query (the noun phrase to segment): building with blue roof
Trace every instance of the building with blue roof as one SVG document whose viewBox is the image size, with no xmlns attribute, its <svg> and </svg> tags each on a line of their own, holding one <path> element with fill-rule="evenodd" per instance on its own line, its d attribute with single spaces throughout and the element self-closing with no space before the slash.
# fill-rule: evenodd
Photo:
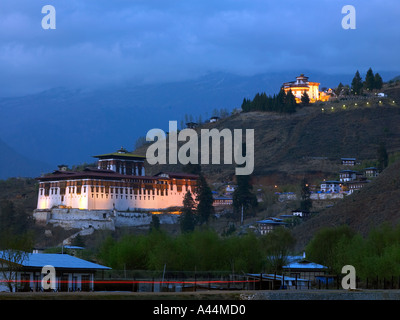
<svg viewBox="0 0 400 320">
<path fill-rule="evenodd" d="M 275 228 L 283 226 L 286 226 L 286 223 L 281 219 L 273 217 L 268 219 L 262 220 L 256 222 L 258 227 L 257 229 L 261 235 L 264 235 L 274 230 Z"/>
<path fill-rule="evenodd" d="M 301 256 L 288 256 L 288 263 L 283 267 L 284 273 L 292 277 L 296 277 L 309 280 L 312 282 L 315 282 L 317 277 L 326 275 L 328 268 L 325 266 L 310 261 L 306 259 L 305 255 Z"/>
<path fill-rule="evenodd" d="M 23 259 L 14 261 L 6 251 L 0 252 L 0 267 L 5 270 L 9 269 L 10 264 L 17 265 L 17 268 L 13 267 L 9 272 L 17 272 L 13 278 L 16 284 L 15 289 L 25 291 L 42 291 L 42 280 L 47 274 L 47 272 L 42 273 L 43 267 L 48 266 L 54 267 L 55 273 L 55 291 L 92 291 L 94 288 L 94 276 L 97 271 L 111 270 L 111 268 L 91 262 L 66 254 L 32 253 L 27 253 Z M 10 291 L 5 279 L 6 280 L 11 278 L 0 273 L 0 280 L 4 280 L 0 284 L 0 291 Z"/>
</svg>

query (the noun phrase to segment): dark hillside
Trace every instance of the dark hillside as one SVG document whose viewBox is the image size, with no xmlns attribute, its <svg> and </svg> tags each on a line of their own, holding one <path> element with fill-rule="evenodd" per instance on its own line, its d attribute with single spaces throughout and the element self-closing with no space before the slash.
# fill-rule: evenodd
<svg viewBox="0 0 400 320">
<path fill-rule="evenodd" d="M 306 244 L 311 238 L 313 234 L 320 229 L 327 226 L 331 227 L 346 224 L 356 231 L 364 235 L 368 233 L 371 228 L 378 226 L 384 222 L 395 224 L 399 223 L 400 217 L 400 161 L 397 161 L 385 169 L 376 179 L 356 193 L 347 197 L 342 201 L 338 202 L 335 206 L 320 212 L 319 214 L 295 228 L 293 232 L 298 241 L 297 245 L 300 248 Z"/>
<path fill-rule="evenodd" d="M 348 105 L 345 110 L 339 102 L 330 106 L 313 106 L 299 109 L 294 115 L 286 115 L 264 112 L 252 112 L 235 115 L 216 123 L 203 125 L 202 128 L 254 129 L 255 133 L 255 161 L 254 176 L 264 177 L 273 175 L 277 183 L 283 184 L 295 182 L 300 177 L 307 175 L 318 177 L 328 177 L 340 171 L 340 157 L 356 157 L 359 161 L 376 159 L 377 149 L 380 142 L 385 142 L 388 153 L 400 151 L 400 107 L 388 101 L 381 105 L 373 104 L 361 106 Z M 217 180 L 233 178 L 234 165 L 209 165 L 203 167 L 203 171 Z M 178 166 L 165 166 L 148 166 L 147 173 L 166 170 L 172 171 L 181 170 Z M 143 155 L 147 152 L 145 147 L 137 151 Z M 329 107 L 334 105 L 334 111 Z"/>
</svg>

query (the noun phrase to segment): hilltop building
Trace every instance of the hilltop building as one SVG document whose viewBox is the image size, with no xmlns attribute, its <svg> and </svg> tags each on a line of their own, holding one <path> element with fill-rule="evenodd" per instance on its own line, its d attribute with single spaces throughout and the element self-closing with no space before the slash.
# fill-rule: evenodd
<svg viewBox="0 0 400 320">
<path fill-rule="evenodd" d="M 159 213 L 166 211 L 178 213 L 183 204 L 183 198 L 188 190 L 194 193 L 198 176 L 193 174 L 165 172 L 161 172 L 153 176 L 146 176 L 144 166 L 145 157 L 136 155 L 122 148 L 116 152 L 94 156 L 98 159 L 97 168 L 86 168 L 82 171 L 57 170 L 52 173 L 36 178 L 39 182 L 38 201 L 34 216 L 38 220 L 47 222 L 51 219 L 56 219 L 65 224 L 65 219 L 78 221 L 91 220 L 87 225 L 100 227 L 108 221 L 107 228 L 110 227 L 110 219 L 114 223 L 117 212 L 125 212 L 124 217 L 133 217 L 134 214 L 146 212 L 150 214 Z M 145 218 L 144 223 L 150 220 Z"/>
<path fill-rule="evenodd" d="M 302 74 L 300 76 L 296 77 L 296 81 L 287 82 L 282 85 L 286 94 L 287 94 L 290 89 L 295 97 L 297 103 L 301 103 L 301 98 L 305 91 L 309 95 L 310 103 L 314 103 L 317 101 L 328 101 L 330 96 L 331 95 L 319 91 L 319 87 L 320 83 L 316 82 L 312 82 L 307 79 L 310 79 Z"/>
</svg>

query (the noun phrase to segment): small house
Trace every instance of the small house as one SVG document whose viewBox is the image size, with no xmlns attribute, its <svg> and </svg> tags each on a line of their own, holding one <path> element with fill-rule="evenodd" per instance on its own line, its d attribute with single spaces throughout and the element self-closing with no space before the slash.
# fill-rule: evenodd
<svg viewBox="0 0 400 320">
<path fill-rule="evenodd" d="M 341 164 L 344 166 L 355 166 L 356 164 L 356 158 L 341 158 Z"/>
<path fill-rule="evenodd" d="M 255 222 L 257 223 L 258 231 L 261 235 L 264 235 L 268 233 L 273 231 L 275 228 L 283 226 L 286 226 L 286 223 L 281 220 L 283 219 L 274 218 L 271 218 L 267 219 Z"/>
<path fill-rule="evenodd" d="M 342 191 L 342 183 L 343 182 L 330 180 L 331 181 L 323 181 L 320 186 L 321 192 L 328 193 L 338 193 Z"/>
<path fill-rule="evenodd" d="M 367 167 L 369 168 L 365 168 L 364 171 L 365 177 L 369 178 L 373 178 L 378 176 L 379 174 L 379 172 L 377 168 L 375 167 Z"/>
<path fill-rule="evenodd" d="M 292 215 L 297 217 L 306 218 L 310 215 L 310 212 L 303 210 L 297 209 L 299 210 L 292 210 Z"/>
<path fill-rule="evenodd" d="M 353 181 L 357 179 L 357 172 L 352 170 L 343 170 L 339 172 L 339 180 L 342 182 Z"/>
<path fill-rule="evenodd" d="M 344 183 L 343 186 L 343 187 L 346 191 L 348 194 L 352 194 L 354 191 L 359 190 L 365 186 L 368 182 L 368 181 L 364 179 L 364 180 L 349 181 Z"/>
<path fill-rule="evenodd" d="M 229 206 L 233 205 L 233 199 L 232 197 L 222 196 L 217 196 L 213 198 L 213 206 Z"/>
</svg>

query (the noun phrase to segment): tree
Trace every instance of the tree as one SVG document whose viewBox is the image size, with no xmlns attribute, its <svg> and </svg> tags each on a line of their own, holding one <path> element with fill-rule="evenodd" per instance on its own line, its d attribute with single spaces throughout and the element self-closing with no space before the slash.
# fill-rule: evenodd
<svg viewBox="0 0 400 320">
<path fill-rule="evenodd" d="M 363 85 L 362 79 L 358 70 L 357 71 L 352 81 L 351 85 L 351 89 L 353 94 L 358 95 L 362 93 L 362 89 Z"/>
<path fill-rule="evenodd" d="M 385 144 L 382 142 L 381 142 L 377 150 L 377 166 L 379 171 L 381 171 L 387 167 L 388 165 L 388 155 Z"/>
<path fill-rule="evenodd" d="M 17 273 L 21 270 L 23 263 L 28 257 L 28 252 L 32 251 L 33 243 L 33 236 L 27 233 L 23 235 L 19 234 L 15 234 L 8 230 L 9 231 L 2 232 L 0 236 L 0 271 L 4 280 L 6 280 L 10 292 L 14 291 L 18 285 L 16 281 L 17 279 Z"/>
<path fill-rule="evenodd" d="M 274 110 L 280 112 L 284 112 L 285 108 L 284 109 L 285 105 L 286 95 L 284 90 L 283 87 L 282 87 L 279 92 L 274 99 Z"/>
<path fill-rule="evenodd" d="M 336 95 L 339 96 L 341 94 L 344 87 L 344 85 L 340 82 L 338 86 L 335 91 Z"/>
<path fill-rule="evenodd" d="M 198 164 L 194 164 L 190 162 L 189 163 L 183 166 L 183 172 L 191 174 L 199 175 L 201 172 L 201 166 Z"/>
<path fill-rule="evenodd" d="M 349 241 L 355 236 L 355 232 L 346 225 L 335 227 L 327 227 L 323 228 L 317 232 L 309 243 L 307 244 L 306 249 L 307 257 L 314 262 L 319 263 L 328 267 L 332 269 L 336 266 L 337 258 L 340 251 L 338 247 L 339 242 L 344 240 Z M 339 272 L 341 270 L 334 270 Z"/>
<path fill-rule="evenodd" d="M 383 84 L 383 80 L 379 73 L 376 73 L 374 79 L 374 88 L 379 90 L 382 89 Z"/>
<path fill-rule="evenodd" d="M 365 80 L 364 85 L 366 90 L 371 91 L 375 88 L 375 81 L 374 74 L 371 68 L 367 71 Z"/>
<path fill-rule="evenodd" d="M 152 220 L 150 224 L 150 232 L 155 231 L 161 230 L 160 229 L 160 220 L 158 216 L 153 214 L 152 216 Z"/>
<path fill-rule="evenodd" d="M 214 213 L 213 200 L 212 192 L 206 181 L 205 177 L 201 174 L 198 180 L 198 185 L 196 194 L 197 208 L 197 216 L 200 224 L 208 222 L 210 216 Z"/>
<path fill-rule="evenodd" d="M 301 101 L 303 106 L 308 106 L 310 103 L 310 99 L 308 94 L 305 90 L 301 97 Z"/>
<path fill-rule="evenodd" d="M 190 232 L 194 231 L 195 225 L 195 203 L 192 196 L 192 194 L 189 189 L 184 196 L 182 214 L 181 212 L 180 221 L 181 232 L 183 233 Z"/>
<path fill-rule="evenodd" d="M 288 263 L 288 256 L 295 243 L 295 239 L 289 230 L 283 227 L 279 227 L 268 233 L 262 238 L 263 246 L 267 257 L 266 264 L 266 269 L 270 272 L 282 272 L 282 267 Z"/>
<path fill-rule="evenodd" d="M 304 211 L 310 211 L 310 210 L 312 207 L 311 192 L 308 184 L 306 180 L 307 179 L 303 179 L 301 186 L 301 196 L 300 209 Z"/>
<path fill-rule="evenodd" d="M 284 111 L 287 113 L 292 113 L 296 112 L 296 101 L 295 97 L 292 92 L 290 89 L 286 95 L 285 100 L 285 104 Z"/>
<path fill-rule="evenodd" d="M 0 200 L 0 234 L 6 232 L 10 232 L 11 234 L 20 235 L 25 234 L 29 230 L 29 226 L 30 222 L 29 217 L 24 210 L 15 207 L 14 203 L 10 200 Z"/>
<path fill-rule="evenodd" d="M 239 175 L 235 177 L 237 181 L 237 186 L 233 193 L 233 205 L 236 215 L 240 214 L 243 209 L 243 215 L 252 215 L 254 212 L 254 210 L 257 206 L 257 200 L 256 196 L 252 192 L 252 186 L 250 182 L 250 175 Z"/>
</svg>

